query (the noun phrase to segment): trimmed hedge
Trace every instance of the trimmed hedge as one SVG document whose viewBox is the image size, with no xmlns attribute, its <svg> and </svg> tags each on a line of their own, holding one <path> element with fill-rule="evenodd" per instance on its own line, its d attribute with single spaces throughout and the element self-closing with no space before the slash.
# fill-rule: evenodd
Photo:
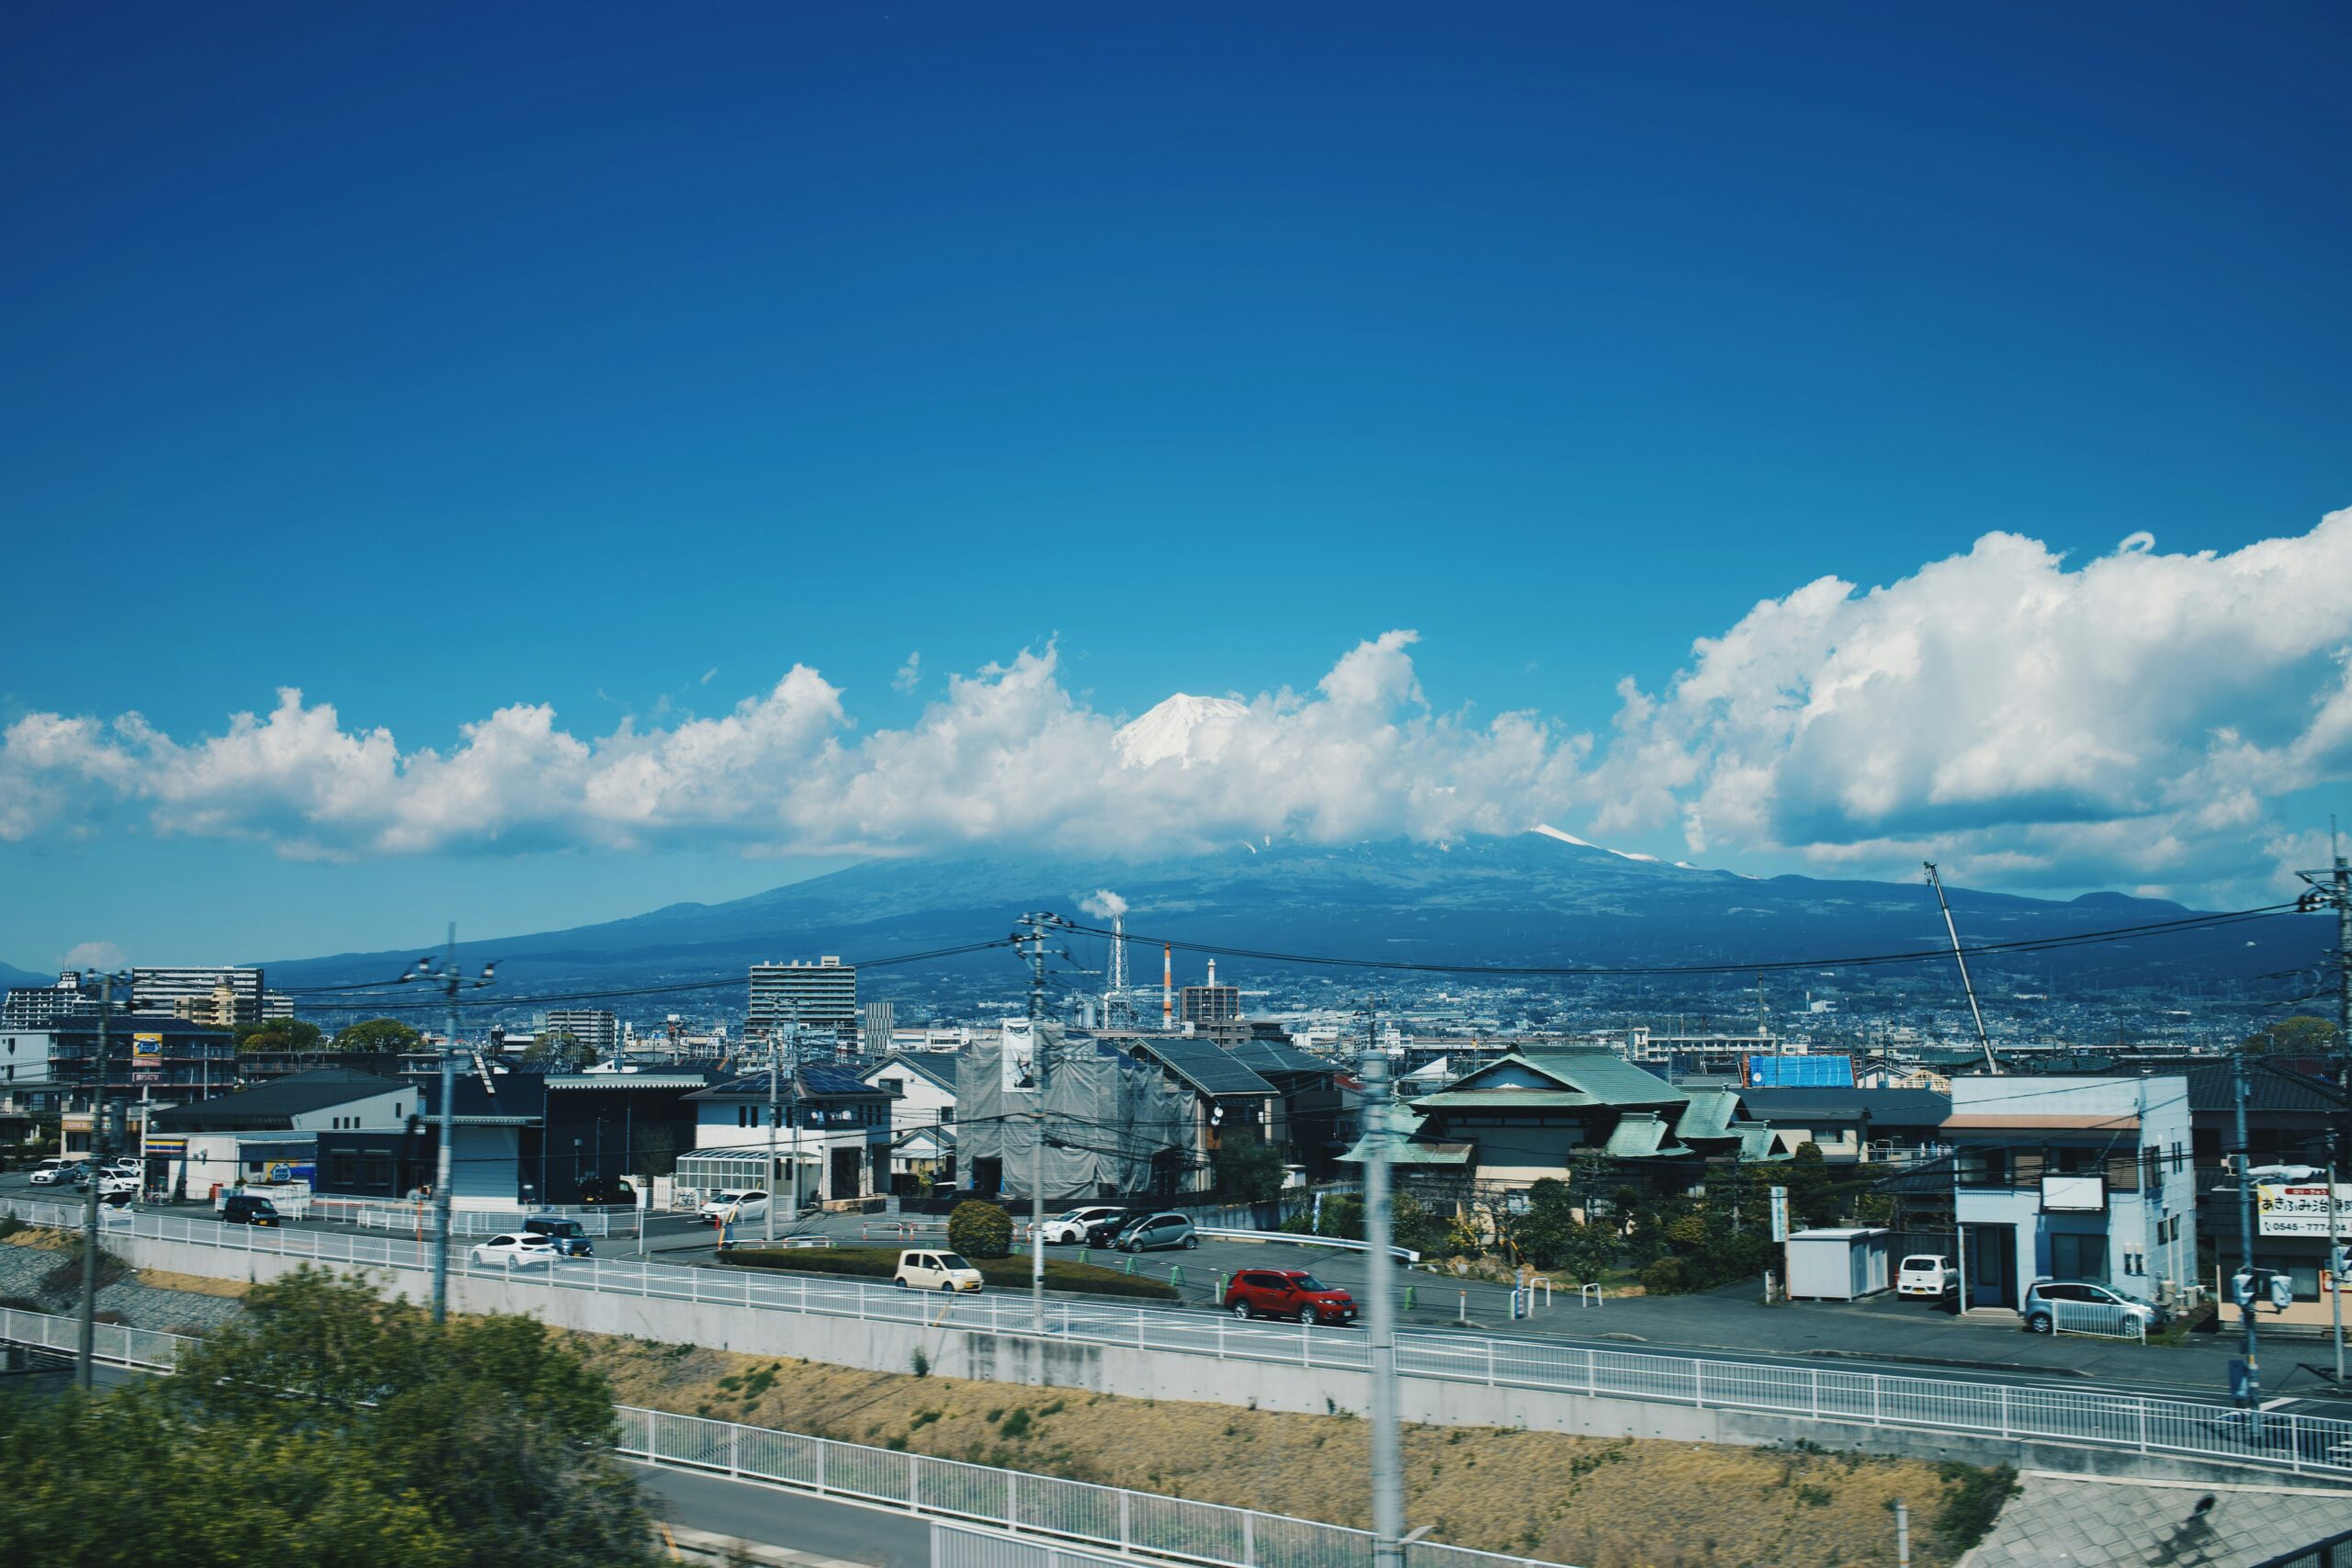
<svg viewBox="0 0 2352 1568">
<path fill-rule="evenodd" d="M 737 1247 L 719 1253 L 719 1262 L 728 1265 L 887 1280 L 894 1277 L 900 1247 L 753 1248 Z M 1160 1280 L 1049 1257 L 1046 1268 L 1046 1288 L 1162 1302 L 1179 1301 L 1179 1292 Z M 1026 1288 L 1029 1279 L 1029 1259 L 1025 1257 L 971 1260 L 991 1287 Z"/>
</svg>

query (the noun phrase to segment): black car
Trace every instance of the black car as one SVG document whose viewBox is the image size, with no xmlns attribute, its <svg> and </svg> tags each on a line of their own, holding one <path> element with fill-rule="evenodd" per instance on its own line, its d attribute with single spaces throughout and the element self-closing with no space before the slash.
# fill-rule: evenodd
<svg viewBox="0 0 2352 1568">
<path fill-rule="evenodd" d="M 222 1223 L 250 1224 L 259 1226 L 278 1226 L 283 1224 L 283 1217 L 267 1198 L 243 1193 L 232 1193 L 224 1198 L 220 1216 Z"/>
<path fill-rule="evenodd" d="M 585 1229 L 578 1221 L 556 1216 L 531 1216 L 524 1221 L 522 1228 L 525 1233 L 548 1236 L 553 1250 L 563 1257 L 582 1258 L 593 1256 L 593 1248 Z"/>
<path fill-rule="evenodd" d="M 1085 1245 L 1095 1247 L 1113 1246 L 1122 1232 L 1149 1216 L 1150 1211 L 1123 1210 L 1098 1219 L 1086 1225 Z"/>
<path fill-rule="evenodd" d="M 606 1205 L 634 1207 L 637 1202 L 637 1195 L 633 1187 L 624 1179 L 590 1177 L 580 1181 L 580 1202 L 584 1205 Z"/>
</svg>

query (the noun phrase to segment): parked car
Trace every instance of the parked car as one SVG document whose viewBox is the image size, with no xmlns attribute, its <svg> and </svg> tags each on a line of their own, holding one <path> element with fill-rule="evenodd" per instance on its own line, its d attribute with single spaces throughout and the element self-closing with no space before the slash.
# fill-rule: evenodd
<svg viewBox="0 0 2352 1568">
<path fill-rule="evenodd" d="M 1161 1213 L 1145 1216 L 1133 1223 L 1120 1233 L 1115 1244 L 1118 1249 L 1130 1253 L 1177 1247 L 1193 1248 L 1199 1245 L 1192 1220 L 1180 1213 Z"/>
<path fill-rule="evenodd" d="M 1236 1317 L 1263 1316 L 1295 1319 L 1302 1322 L 1349 1323 L 1356 1319 L 1357 1307 L 1350 1292 L 1325 1284 L 1305 1270 L 1247 1269 L 1238 1272 L 1225 1292 L 1224 1304 Z"/>
<path fill-rule="evenodd" d="M 101 1198 L 107 1195 L 126 1193 L 135 1195 L 141 1190 L 141 1181 L 137 1175 L 117 1173 L 108 1168 L 97 1178 Z"/>
<path fill-rule="evenodd" d="M 982 1290 L 985 1280 L 978 1269 L 956 1252 L 909 1248 L 899 1254 L 893 1282 L 900 1288 L 973 1292 Z"/>
<path fill-rule="evenodd" d="M 469 1248 L 469 1257 L 475 1264 L 503 1264 L 506 1266 L 550 1266 L 557 1255 L 550 1238 L 527 1233 L 498 1235 Z"/>
<path fill-rule="evenodd" d="M 2072 1302 L 2122 1308 L 2126 1316 L 2139 1318 L 2145 1332 L 2154 1333 L 2164 1326 L 2168 1317 L 2163 1309 L 2133 1294 L 2098 1280 L 2057 1280 L 2043 1279 L 2033 1281 L 2029 1287 L 2020 1311 L 2028 1328 L 2037 1334 L 2050 1334 L 2055 1330 L 2056 1303 Z"/>
<path fill-rule="evenodd" d="M 127 1212 L 133 1207 L 136 1197 L 135 1190 L 110 1191 L 102 1195 L 99 1201 L 102 1209 L 116 1212 Z"/>
<path fill-rule="evenodd" d="M 1101 1217 L 1091 1222 L 1085 1226 L 1084 1242 L 1091 1247 L 1109 1247 L 1114 1245 L 1121 1233 L 1142 1218 L 1148 1217 L 1149 1212 L 1118 1207 L 1106 1208 Z"/>
<path fill-rule="evenodd" d="M 768 1195 L 765 1191 L 753 1190 L 723 1190 L 703 1203 L 698 1210 L 698 1217 L 701 1223 L 716 1225 L 725 1223 L 741 1224 L 761 1222 L 766 1217 Z"/>
<path fill-rule="evenodd" d="M 1959 1274 L 1951 1258 L 1943 1255 L 1924 1254 L 1906 1256 L 1901 1261 L 1897 1275 L 1896 1289 L 1898 1295 L 1939 1300 L 1958 1292 L 1960 1285 Z"/>
<path fill-rule="evenodd" d="M 1070 1210 L 1045 1223 L 1040 1228 L 1041 1237 L 1046 1245 L 1075 1245 L 1089 1242 L 1093 1226 L 1116 1219 L 1123 1222 L 1130 1216 L 1128 1211 L 1114 1205 L 1097 1205 Z"/>
<path fill-rule="evenodd" d="M 524 1233 L 546 1237 L 556 1253 L 562 1257 L 582 1258 L 593 1256 L 593 1247 L 585 1229 L 578 1221 L 556 1216 L 530 1216 L 524 1221 Z"/>
<path fill-rule="evenodd" d="M 583 1205 L 607 1205 L 635 1207 L 638 1200 L 635 1189 L 628 1182 L 616 1179 L 609 1179 L 591 1177 L 580 1181 L 580 1202 Z"/>
<path fill-rule="evenodd" d="M 141 1179 L 144 1174 L 144 1163 L 133 1156 L 120 1156 L 109 1162 L 102 1168 L 108 1174 Z"/>
<path fill-rule="evenodd" d="M 29 1179 L 32 1185 L 48 1186 L 63 1184 L 68 1179 L 68 1162 L 59 1158 L 43 1158 L 31 1169 Z"/>
<path fill-rule="evenodd" d="M 231 1193 L 224 1198 L 220 1212 L 220 1219 L 226 1224 L 243 1224 L 260 1226 L 283 1226 L 284 1217 L 267 1198 L 245 1193 Z"/>
</svg>

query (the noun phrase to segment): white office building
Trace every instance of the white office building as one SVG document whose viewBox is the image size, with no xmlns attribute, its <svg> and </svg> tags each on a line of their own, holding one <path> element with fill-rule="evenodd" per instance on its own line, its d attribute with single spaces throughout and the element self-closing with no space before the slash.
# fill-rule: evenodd
<svg viewBox="0 0 2352 1568">
<path fill-rule="evenodd" d="M 757 964 L 750 968 L 746 1030 L 753 1035 L 766 1034 L 795 1020 L 804 1027 L 834 1031 L 844 1038 L 854 1039 L 860 1031 L 855 967 L 842 964 L 837 956 L 824 956 L 814 962 Z"/>
</svg>

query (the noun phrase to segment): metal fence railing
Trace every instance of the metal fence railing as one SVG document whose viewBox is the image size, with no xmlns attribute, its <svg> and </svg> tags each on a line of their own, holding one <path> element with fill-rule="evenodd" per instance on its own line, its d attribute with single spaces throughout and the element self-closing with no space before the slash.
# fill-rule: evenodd
<svg viewBox="0 0 2352 1568">
<path fill-rule="evenodd" d="M 1138 1555 L 1233 1568 L 1360 1568 L 1373 1557 L 1370 1533 L 1350 1527 L 708 1419 L 626 1406 L 618 1408 L 621 1454 L 650 1462 L 702 1470 L 1074 1543 L 1109 1548 L 1128 1558 Z M 1416 1540 L 1406 1549 L 1406 1568 L 1543 1568 L 1539 1561 Z"/>
<path fill-rule="evenodd" d="M 2049 1303 L 2052 1333 L 2141 1341 L 2145 1341 L 2145 1318 L 2139 1313 L 2112 1303 L 2059 1300 Z"/>
<path fill-rule="evenodd" d="M 1120 1552 L 1233 1568 L 1358 1568 L 1371 1558 L 1370 1534 L 1349 1527 L 760 1427 L 630 1406 L 616 1406 L 620 1455 L 664 1466 L 694 1469 L 1002 1529 L 1114 1548 Z M 170 1369 L 194 1338 L 100 1324 L 94 1355 L 111 1363 Z M 70 1317 L 0 1308 L 0 1339 L 72 1354 L 78 1324 Z M 1406 1568 L 1555 1568 L 1538 1560 L 1418 1541 L 1407 1546 Z"/>
<path fill-rule="evenodd" d="M 2274 1413 L 2249 1426 L 2222 1404 L 2023 1383 L 1984 1382 L 1585 1347 L 1538 1339 L 1410 1330 L 1397 1335 L 1397 1369 L 1407 1377 L 1797 1416 L 1816 1424 L 1942 1432 L 2004 1441 L 2031 1441 L 2212 1460 L 2308 1474 L 2352 1477 L 2352 1420 Z M 452 1273 L 527 1285 L 998 1334 L 1032 1334 L 1031 1304 L 1023 1294 L 931 1294 L 817 1275 L 662 1264 L 644 1258 L 552 1258 L 526 1267 L 474 1259 L 469 1247 L 453 1248 Z M 1357 1328 L 1237 1321 L 1224 1314 L 1057 1299 L 1046 1304 L 1044 1330 L 1051 1339 L 1236 1360 L 1351 1371 L 1369 1370 L 1367 1339 Z M 430 1268 L 432 1244 L 391 1237 L 233 1225 L 133 1213 L 110 1221 L 108 1232 L 360 1266 L 419 1269 Z M 13 1199 L 0 1205 L 38 1224 L 78 1224 L 79 1212 Z"/>
</svg>

